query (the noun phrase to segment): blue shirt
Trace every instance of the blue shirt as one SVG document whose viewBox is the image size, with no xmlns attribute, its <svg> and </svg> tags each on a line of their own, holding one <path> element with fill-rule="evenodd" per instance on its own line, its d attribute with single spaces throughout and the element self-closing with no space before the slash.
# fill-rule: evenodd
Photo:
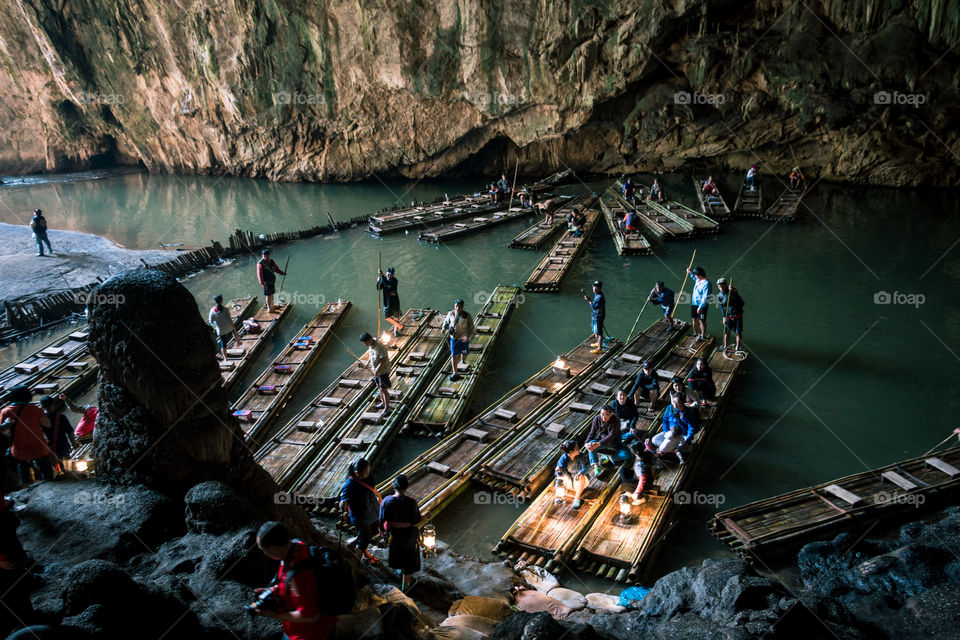
<svg viewBox="0 0 960 640">
<path fill-rule="evenodd" d="M 588 461 L 587 456 L 582 451 L 575 459 L 567 453 L 563 453 L 558 460 L 557 467 L 561 469 L 562 474 L 572 477 L 576 475 L 585 473 L 588 467 Z"/>
<path fill-rule="evenodd" d="M 379 502 L 376 495 L 363 484 L 374 487 L 373 478 L 369 476 L 362 483 L 348 477 L 341 490 L 341 500 L 347 502 L 349 511 L 349 517 L 352 524 L 359 525 L 367 525 L 378 522 L 379 516 Z"/>
<path fill-rule="evenodd" d="M 698 281 L 695 275 L 691 273 L 690 276 L 695 282 L 692 295 L 692 306 L 697 307 L 702 307 L 708 305 L 708 299 L 712 291 L 712 287 L 710 281 L 705 278 Z"/>
<path fill-rule="evenodd" d="M 668 288 L 664 287 L 658 295 L 655 291 L 650 294 L 650 301 L 665 307 L 672 307 L 675 302 L 675 295 L 673 291 Z"/>
<path fill-rule="evenodd" d="M 592 310 L 592 318 L 595 320 L 605 318 L 605 301 L 604 294 L 601 292 L 595 294 L 593 301 L 590 305 Z"/>
<path fill-rule="evenodd" d="M 680 427 L 683 435 L 684 440 L 689 441 L 697 431 L 696 420 L 691 417 L 689 409 L 685 407 L 678 411 L 672 405 L 667 407 L 663 415 L 662 422 L 662 429 L 664 433 L 668 433 L 675 427 Z"/>
</svg>

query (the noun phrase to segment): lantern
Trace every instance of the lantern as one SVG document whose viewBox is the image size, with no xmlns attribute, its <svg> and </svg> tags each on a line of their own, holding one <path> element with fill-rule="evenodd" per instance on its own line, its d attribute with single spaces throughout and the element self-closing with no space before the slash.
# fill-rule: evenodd
<svg viewBox="0 0 960 640">
<path fill-rule="evenodd" d="M 74 465 L 76 472 L 86 472 L 88 468 L 88 462 L 85 460 L 77 460 Z"/>
<path fill-rule="evenodd" d="M 629 494 L 625 493 L 621 495 L 619 502 L 620 518 L 621 522 L 625 522 L 628 521 L 631 515 L 632 502 L 632 498 Z"/>
<path fill-rule="evenodd" d="M 435 552 L 437 541 L 436 531 L 433 524 L 426 524 L 423 528 L 421 533 L 425 556 L 430 557 Z"/>
<path fill-rule="evenodd" d="M 566 488 L 562 478 L 557 476 L 554 483 L 555 501 L 556 505 L 565 502 L 566 492 Z"/>
<path fill-rule="evenodd" d="M 564 368 L 565 366 L 565 362 L 562 357 L 561 355 L 558 355 L 556 360 L 554 364 L 554 366 L 560 368 Z"/>
<path fill-rule="evenodd" d="M 380 339 L 380 341 L 385 345 L 389 345 L 390 342 L 392 338 L 392 336 L 389 332 L 385 331 L 381 334 Z"/>
</svg>

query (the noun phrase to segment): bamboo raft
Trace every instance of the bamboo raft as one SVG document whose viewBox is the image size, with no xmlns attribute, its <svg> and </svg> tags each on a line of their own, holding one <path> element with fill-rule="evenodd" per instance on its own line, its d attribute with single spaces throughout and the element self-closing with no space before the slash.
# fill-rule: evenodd
<svg viewBox="0 0 960 640">
<path fill-rule="evenodd" d="M 304 407 L 256 452 L 255 459 L 278 483 L 281 488 L 286 489 L 299 477 L 303 469 L 329 441 L 364 402 L 370 398 L 375 386 L 369 369 L 355 361 L 339 376 Z M 402 333 L 391 341 L 387 348 L 391 362 L 398 362 L 406 356 L 414 339 L 423 329 L 432 316 L 432 310 L 412 309 L 406 312 L 400 320 L 404 327 Z"/>
<path fill-rule="evenodd" d="M 767 209 L 763 214 L 763 219 L 772 221 L 783 222 L 792 222 L 796 220 L 797 212 L 800 203 L 806 192 L 803 188 L 795 190 L 787 187 L 778 200 Z"/>
<path fill-rule="evenodd" d="M 642 197 L 643 188 L 637 187 L 636 203 L 630 202 L 621 195 L 622 185 L 618 180 L 611 192 L 624 209 L 632 210 L 637 213 L 644 228 L 658 238 L 665 239 L 689 238 L 693 231 L 693 224 L 680 220 L 674 216 L 664 214 L 662 210 L 653 208 L 651 201 Z"/>
<path fill-rule="evenodd" d="M 499 400 L 471 420 L 420 455 L 398 472 L 406 475 L 410 483 L 406 494 L 417 500 L 425 520 L 432 518 L 468 486 L 471 476 L 485 458 L 494 452 L 513 434 L 524 428 L 529 420 L 534 419 L 551 406 L 612 355 L 613 349 L 607 350 L 602 354 L 592 354 L 590 337 L 507 393 Z M 389 491 L 391 477 L 381 484 L 381 491 Z"/>
<path fill-rule="evenodd" d="M 638 232 L 625 233 L 618 222 L 627 214 L 627 209 L 611 190 L 607 195 L 600 199 L 600 206 L 619 255 L 649 255 L 653 253 L 650 243 L 642 233 Z"/>
<path fill-rule="evenodd" d="M 693 439 L 693 447 L 684 455 L 685 463 L 681 464 L 663 459 L 657 460 L 653 487 L 642 504 L 629 506 L 629 515 L 623 513 L 619 492 L 612 493 L 594 522 L 583 536 L 572 559 L 581 568 L 600 577 L 622 582 L 639 580 L 669 530 L 673 508 L 688 502 L 686 494 L 678 494 L 688 486 L 709 439 L 719 427 L 718 419 L 727 402 L 731 383 L 742 361 L 726 358 L 718 349 L 710 360 L 714 381 L 717 387 L 716 402 L 701 410 L 701 428 Z M 660 430 L 660 420 L 651 425 L 648 437 Z"/>
<path fill-rule="evenodd" d="M 454 382 L 448 379 L 446 366 L 441 367 L 414 408 L 402 428 L 400 433 L 418 435 L 434 435 L 449 432 L 456 427 L 483 372 L 489 351 L 497 339 L 515 307 L 520 290 L 518 286 L 498 285 L 476 317 L 476 333 L 471 339 L 466 368 L 458 367 L 460 378 Z"/>
<path fill-rule="evenodd" d="M 429 225 L 443 224 L 471 216 L 489 216 L 507 208 L 508 202 L 492 203 L 487 196 L 466 196 L 462 202 L 445 204 L 433 207 L 427 207 L 409 212 L 393 214 L 386 216 L 372 216 L 367 228 L 369 232 L 379 236 L 410 230 Z"/>
<path fill-rule="evenodd" d="M 608 482 L 609 472 L 605 472 L 599 477 L 591 477 L 590 483 L 581 496 L 583 505 L 575 511 L 568 502 L 556 503 L 553 487 L 545 488 L 504 535 L 493 551 L 512 561 L 521 560 L 558 572 L 571 559 L 577 544 L 600 511 L 604 508 L 619 482 L 619 476 L 616 472 Z M 657 369 L 658 377 L 669 379 L 687 369 L 691 361 L 712 345 L 712 340 L 697 342 L 695 336 L 687 336 L 671 349 L 670 353 Z M 637 422 L 637 429 L 650 428 L 657 424 L 656 417 L 646 409 Z M 667 384 L 661 388 L 661 401 L 668 392 Z"/>
<path fill-rule="evenodd" d="M 705 214 L 696 211 L 676 201 L 666 201 L 666 204 L 661 204 L 654 201 L 649 201 L 649 206 L 663 215 L 672 217 L 680 223 L 686 225 L 690 225 L 691 229 L 688 235 L 699 235 L 715 233 L 719 230 L 719 223 Z"/>
<path fill-rule="evenodd" d="M 553 223 L 548 225 L 545 221 L 539 220 L 534 224 L 515 236 L 508 248 L 537 250 L 558 232 L 567 226 L 565 216 L 561 212 L 566 209 L 582 202 L 587 196 L 582 195 L 574 197 L 560 196 L 554 199 L 557 206 L 553 210 Z"/>
<path fill-rule="evenodd" d="M 5 392 L 14 386 L 27 386 L 36 394 L 46 394 L 56 387 L 55 383 L 45 383 L 43 379 L 59 367 L 82 355 L 87 348 L 88 331 L 85 324 L 82 328 L 54 340 L 17 363 L 0 372 L 0 392 Z"/>
<path fill-rule="evenodd" d="M 314 505 L 329 505 L 336 509 L 342 486 L 348 474 L 348 466 L 361 455 L 373 465 L 379 460 L 385 446 L 396 433 L 414 403 L 441 364 L 449 355 L 447 336 L 442 329 L 444 315 L 433 314 L 427 325 L 411 343 L 411 347 L 404 358 L 394 363 L 391 373 L 392 391 L 396 392 L 392 400 L 390 416 L 385 417 L 374 406 L 375 398 L 371 398 L 367 405 L 355 414 L 310 463 L 308 468 L 292 486 L 291 492 Z"/>
<path fill-rule="evenodd" d="M 734 211 L 737 215 L 755 217 L 760 216 L 763 211 L 761 188 L 760 183 L 756 184 L 756 189 L 752 190 L 746 187 L 746 183 L 742 183 L 735 204 Z"/>
<path fill-rule="evenodd" d="M 704 194 L 703 187 L 705 180 L 695 177 L 694 176 L 693 180 L 701 211 L 715 220 L 722 221 L 731 217 L 732 213 L 718 189 L 716 194 Z"/>
<path fill-rule="evenodd" d="M 872 525 L 879 520 L 918 516 L 920 508 L 934 508 L 956 500 L 960 486 L 960 447 L 952 447 L 810 487 L 790 492 L 717 513 L 707 526 L 713 535 L 743 557 L 772 556 L 794 550 L 810 541 L 828 539 L 840 532 Z"/>
<path fill-rule="evenodd" d="M 686 332 L 688 325 L 678 330 L 669 330 L 665 320 L 659 320 L 635 338 L 601 368 L 596 370 L 558 404 L 532 422 L 495 455 L 487 459 L 473 476 L 475 480 L 495 490 L 527 497 L 539 491 L 550 476 L 553 463 L 559 454 L 559 446 L 565 440 L 578 438 L 587 428 L 600 407 L 612 401 L 618 391 L 631 384 L 645 359 L 656 363 L 664 358 L 670 346 Z"/>
<path fill-rule="evenodd" d="M 222 385 L 225 391 L 229 393 L 257 356 L 289 313 L 294 305 L 283 303 L 277 303 L 278 313 L 270 313 L 265 305 L 259 309 L 253 318 L 260 327 L 260 333 L 249 333 L 244 330 L 240 330 L 240 344 L 236 345 L 236 341 L 232 337 L 227 346 L 227 361 L 219 363 L 222 379 Z"/>
<path fill-rule="evenodd" d="M 255 444 L 263 437 L 276 416 L 286 403 L 294 389 L 301 383 L 306 374 L 330 339 L 334 331 L 352 305 L 348 300 L 326 304 L 314 318 L 296 335 L 257 379 L 233 405 L 231 409 L 244 434 L 246 440 Z"/>
<path fill-rule="evenodd" d="M 565 233 L 556 241 L 553 247 L 537 266 L 525 284 L 525 290 L 533 292 L 554 292 L 558 291 L 563 280 L 582 250 L 593 231 L 601 214 L 597 209 L 586 209 L 584 213 L 586 220 L 581 237 L 577 238 Z"/>
<path fill-rule="evenodd" d="M 418 241 L 436 244 L 493 227 L 500 224 L 535 214 L 535 209 L 515 206 L 507 210 L 476 217 L 470 220 L 462 220 L 458 222 L 451 222 L 433 230 L 419 232 Z"/>
</svg>

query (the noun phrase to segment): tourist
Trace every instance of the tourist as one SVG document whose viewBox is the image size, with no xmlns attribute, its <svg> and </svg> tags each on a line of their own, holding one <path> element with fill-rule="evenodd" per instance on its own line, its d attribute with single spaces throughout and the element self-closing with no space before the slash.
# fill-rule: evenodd
<svg viewBox="0 0 960 640">
<path fill-rule="evenodd" d="M 622 194 L 624 198 L 628 201 L 632 203 L 636 203 L 636 185 L 633 183 L 631 178 L 627 178 L 625 182 L 622 187 Z"/>
<path fill-rule="evenodd" d="M 491 198 L 491 203 L 500 203 L 501 199 L 502 190 L 495 184 L 491 184 L 489 189 L 489 193 Z"/>
<path fill-rule="evenodd" d="M 682 429 L 679 427 L 675 427 L 667 431 L 662 432 L 655 435 L 652 440 L 648 438 L 643 445 L 658 457 L 662 457 L 666 455 L 673 454 L 682 463 L 684 462 L 683 455 L 683 446 L 684 442 L 682 434 Z"/>
<path fill-rule="evenodd" d="M 573 207 L 567 219 L 568 225 L 568 232 L 571 236 L 580 238 L 583 234 L 583 229 L 586 222 L 586 218 L 579 207 Z"/>
<path fill-rule="evenodd" d="M 286 275 L 270 257 L 270 250 L 265 248 L 261 251 L 262 256 L 257 265 L 257 275 L 258 281 L 263 288 L 263 294 L 266 296 L 268 312 L 273 313 L 278 312 L 273 303 L 273 297 L 276 291 L 275 284 L 276 278 L 275 274 Z"/>
<path fill-rule="evenodd" d="M 589 463 L 593 466 L 594 475 L 600 475 L 602 471 L 602 464 L 610 460 L 610 454 L 619 463 L 623 463 L 631 459 L 630 453 L 623 444 L 619 420 L 610 406 L 604 406 L 593 420 L 585 442 L 584 448 L 587 450 Z M 598 459 L 598 455 L 603 456 Z"/>
<path fill-rule="evenodd" d="M 731 332 L 735 334 L 735 344 L 734 351 L 739 353 L 740 349 L 743 327 L 743 312 L 744 302 L 737 289 L 730 286 L 726 278 L 719 278 L 717 282 L 719 292 L 717 296 L 717 300 L 721 310 L 724 326 L 724 339 L 723 352 L 728 350 L 728 337 Z"/>
<path fill-rule="evenodd" d="M 342 487 L 340 495 L 340 508 L 347 510 L 350 523 L 357 527 L 358 534 L 356 538 L 348 542 L 348 548 L 356 553 L 359 560 L 367 564 L 376 565 L 379 561 L 368 549 L 379 520 L 381 498 L 372 478 L 370 464 L 366 459 L 360 458 L 349 465 L 347 479 Z"/>
<path fill-rule="evenodd" d="M 582 504 L 581 496 L 584 490 L 589 484 L 588 467 L 587 457 L 582 455 L 579 445 L 573 440 L 567 440 L 560 445 L 562 453 L 557 463 L 555 471 L 556 477 L 563 482 L 565 489 L 574 493 L 574 497 L 571 507 L 578 510 Z"/>
<path fill-rule="evenodd" d="M 527 188 L 529 187 L 524 186 L 519 193 L 520 205 L 523 208 L 533 208 L 533 196 L 532 192 Z"/>
<path fill-rule="evenodd" d="M 596 354 L 603 353 L 603 340 L 605 313 L 605 298 L 602 292 L 602 282 L 598 280 L 593 282 L 592 288 L 594 295 L 592 299 L 585 295 L 584 298 L 590 306 L 591 310 L 591 329 L 595 343 L 591 344 L 592 348 L 591 353 Z"/>
<path fill-rule="evenodd" d="M 54 254 L 47 235 L 48 231 L 47 222 L 40 209 L 35 209 L 34 214 L 29 224 L 29 227 L 33 233 L 34 238 L 38 248 L 37 256 L 44 256 L 44 245 L 45 243 L 50 255 Z"/>
<path fill-rule="evenodd" d="M 76 444 L 76 439 L 70 422 L 63 412 L 64 403 L 54 396 L 43 396 L 40 401 L 40 405 L 51 424 L 50 428 L 45 430 L 48 444 L 53 451 L 58 465 L 61 472 L 66 469 L 63 461 L 69 458 L 72 451 Z"/>
<path fill-rule="evenodd" d="M 386 497 L 381 503 L 379 518 L 383 531 L 390 534 L 388 563 L 391 568 L 399 571 L 401 575 L 401 590 L 406 591 L 413 583 L 413 575 L 420 570 L 419 533 L 418 524 L 421 520 L 421 514 L 416 500 L 404 494 L 409 484 L 407 477 L 399 473 L 393 481 L 394 494 Z"/>
<path fill-rule="evenodd" d="M 14 459 L 19 486 L 23 487 L 31 482 L 34 471 L 39 473 L 40 479 L 49 480 L 53 478 L 53 470 L 52 461 L 54 453 L 47 440 L 43 430 L 51 427 L 51 423 L 41 408 L 31 403 L 32 393 L 27 386 L 15 386 L 10 389 L 7 395 L 7 400 L 10 404 L 0 412 L 0 431 L 10 439 L 10 456 Z"/>
<path fill-rule="evenodd" d="M 789 176 L 790 180 L 790 186 L 791 190 L 798 190 L 802 184 L 805 184 L 805 180 L 799 166 L 794 166 Z"/>
<path fill-rule="evenodd" d="M 660 184 L 658 179 L 654 179 L 653 185 L 652 186 L 647 197 L 648 200 L 654 200 L 661 204 L 664 200 L 664 195 L 662 187 Z"/>
<path fill-rule="evenodd" d="M 699 357 L 688 374 L 686 381 L 687 387 L 699 396 L 701 406 L 708 406 L 709 403 L 715 400 L 716 387 L 712 377 L 712 371 L 705 357 Z"/>
<path fill-rule="evenodd" d="M 619 390 L 616 395 L 611 407 L 621 424 L 621 433 L 626 434 L 632 432 L 639 416 L 638 409 L 633 399 L 632 395 L 628 395 L 628 392 L 624 390 Z"/>
<path fill-rule="evenodd" d="M 73 402 L 64 394 L 59 394 L 59 399 L 63 401 L 69 410 L 82 416 L 77 425 L 74 434 L 77 444 L 83 444 L 92 442 L 98 413 L 98 407 L 94 405 L 79 406 Z"/>
<path fill-rule="evenodd" d="M 651 291 L 648 297 L 649 301 L 659 305 L 663 311 L 664 317 L 669 324 L 668 330 L 673 330 L 680 321 L 673 320 L 673 313 L 675 305 L 675 295 L 673 291 L 665 286 L 664 281 L 657 281 L 654 287 Z"/>
<path fill-rule="evenodd" d="M 459 298 L 454 301 L 454 308 L 446 316 L 442 325 L 442 331 L 448 335 L 451 358 L 452 371 L 449 377 L 449 381 L 456 381 L 460 379 L 457 360 L 459 354 L 460 364 L 466 365 L 466 361 L 469 350 L 469 341 L 475 330 L 472 316 L 464 310 L 464 301 Z"/>
<path fill-rule="evenodd" d="M 394 267 L 388 267 L 385 274 L 382 270 L 378 269 L 377 289 L 383 291 L 383 309 L 384 317 L 393 327 L 394 338 L 398 336 L 404 327 L 399 321 L 402 315 L 400 305 L 398 291 L 398 281 L 395 275 L 395 271 Z"/>
<path fill-rule="evenodd" d="M 641 221 L 640 216 L 635 212 L 637 211 L 631 209 L 625 213 L 624 217 L 620 220 L 619 225 L 625 235 L 632 232 L 636 232 L 639 237 L 641 229 Z"/>
<path fill-rule="evenodd" d="M 708 179 L 702 183 L 702 193 L 710 195 L 718 195 L 719 191 L 716 184 L 713 179 L 712 176 L 708 176 Z"/>
<path fill-rule="evenodd" d="M 691 407 L 695 407 L 699 406 L 700 402 L 699 396 L 685 385 L 685 380 L 675 375 L 670 381 L 668 391 L 671 397 L 675 395 L 679 395 L 684 406 Z M 688 398 L 688 390 L 692 396 Z"/>
<path fill-rule="evenodd" d="M 505 173 L 503 173 L 500 180 L 497 182 L 497 186 L 503 194 L 509 193 L 511 189 L 510 184 Z"/>
<path fill-rule="evenodd" d="M 692 271 L 688 268 L 686 271 L 695 282 L 693 287 L 692 298 L 691 315 L 694 333 L 698 336 L 696 340 L 701 341 L 706 340 L 706 319 L 708 308 L 708 304 L 712 289 L 710 281 L 707 279 L 705 271 L 702 267 L 696 266 Z"/>
<path fill-rule="evenodd" d="M 278 522 L 267 522 L 261 526 L 257 534 L 256 542 L 263 553 L 272 560 L 281 562 L 275 584 L 265 589 L 255 589 L 258 597 L 268 590 L 272 591 L 278 605 L 275 610 L 256 607 L 252 609 L 259 616 L 281 620 L 284 638 L 292 640 L 324 640 L 330 637 L 336 625 L 337 617 L 324 614 L 319 608 L 320 593 L 326 585 L 320 585 L 313 566 L 309 547 L 300 540 L 292 537 L 287 527 Z"/>
<path fill-rule="evenodd" d="M 757 180 L 758 174 L 759 169 L 757 164 L 753 164 L 748 171 L 746 175 L 745 181 L 745 185 L 748 186 L 751 191 L 756 189 Z"/>
<path fill-rule="evenodd" d="M 679 428 L 685 444 L 690 443 L 698 429 L 699 417 L 693 413 L 697 410 L 685 405 L 685 396 L 678 394 L 671 394 L 671 404 L 665 409 L 662 419 L 662 432 L 654 437 L 653 442 L 654 446 L 659 446 L 658 438 L 665 438 L 667 434 L 675 428 Z"/>
<path fill-rule="evenodd" d="M 391 386 L 389 375 L 391 364 L 386 346 L 377 339 L 365 332 L 361 335 L 360 340 L 368 348 L 366 366 L 372 372 L 374 381 L 378 390 L 379 401 L 373 408 L 382 411 L 382 418 L 391 414 L 389 390 Z"/>
<path fill-rule="evenodd" d="M 556 199 L 551 198 L 544 201 L 540 202 L 535 205 L 539 212 L 545 215 L 544 224 L 550 228 L 554 223 L 554 211 L 556 207 Z"/>
<path fill-rule="evenodd" d="M 208 314 L 208 324 L 212 325 L 216 331 L 222 359 L 225 363 L 227 360 L 227 346 L 231 337 L 235 340 L 236 346 L 240 346 L 240 336 L 235 326 L 229 310 L 223 303 L 223 296 L 219 294 L 213 297 L 214 303 Z"/>
<path fill-rule="evenodd" d="M 652 413 L 656 409 L 657 401 L 659 397 L 659 380 L 651 361 L 648 360 L 643 362 L 641 370 L 639 371 L 632 387 L 629 392 L 629 397 L 635 400 L 639 398 L 645 399 L 649 403 L 648 412 Z"/>
<path fill-rule="evenodd" d="M 636 442 L 631 445 L 630 449 L 634 456 L 633 473 L 637 480 L 637 486 L 632 495 L 635 502 L 643 496 L 653 483 L 654 467 L 653 451 L 640 442 Z"/>
</svg>

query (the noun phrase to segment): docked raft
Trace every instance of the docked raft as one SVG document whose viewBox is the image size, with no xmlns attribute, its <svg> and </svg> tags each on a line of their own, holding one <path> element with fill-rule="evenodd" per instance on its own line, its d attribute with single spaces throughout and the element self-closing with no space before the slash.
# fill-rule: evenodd
<svg viewBox="0 0 960 640">
<path fill-rule="evenodd" d="M 507 210 L 450 223 L 425 231 L 420 232 L 418 239 L 422 242 L 437 244 L 466 235 L 487 229 L 494 226 L 529 216 L 535 213 L 534 208 L 515 206 Z"/>
<path fill-rule="evenodd" d="M 339 376 L 306 405 L 256 452 L 255 459 L 277 482 L 282 489 L 287 489 L 300 475 L 303 469 L 340 429 L 343 425 L 374 392 L 375 386 L 369 368 L 355 361 Z M 393 338 L 387 346 L 390 362 L 398 362 L 404 358 L 416 336 L 422 331 L 432 316 L 431 310 L 411 309 L 406 312 L 400 320 L 404 328 L 398 337 Z"/>
<path fill-rule="evenodd" d="M 360 456 L 375 464 L 384 451 L 385 446 L 396 433 L 414 403 L 441 363 L 449 354 L 447 336 L 442 330 L 444 316 L 433 312 L 427 325 L 413 340 L 404 358 L 392 363 L 391 376 L 391 411 L 388 417 L 374 407 L 377 398 L 373 397 L 349 420 L 311 462 L 300 478 L 292 484 L 291 491 L 297 496 L 321 507 L 325 505 L 336 510 L 342 485 L 348 474 L 348 466 Z"/>
<path fill-rule="evenodd" d="M 708 407 L 701 409 L 701 427 L 695 436 L 692 448 L 684 454 L 685 461 L 683 465 L 664 459 L 657 459 L 652 488 L 639 505 L 633 505 L 631 499 L 622 497 L 636 486 L 622 487 L 608 496 L 606 504 L 578 544 L 573 560 L 578 567 L 600 577 L 623 582 L 640 580 L 666 535 L 674 507 L 688 503 L 690 480 L 709 440 L 719 428 L 718 419 L 729 398 L 730 385 L 743 361 L 736 359 L 728 359 L 718 349 L 709 360 L 717 390 L 716 401 Z M 647 433 L 649 438 L 662 427 L 659 419 L 654 421 Z"/>
<path fill-rule="evenodd" d="M 226 346 L 227 360 L 219 362 L 224 390 L 229 393 L 254 360 L 285 318 L 289 315 L 293 305 L 289 304 L 277 304 L 278 309 L 276 313 L 269 312 L 266 305 L 260 308 L 252 318 L 257 328 L 256 333 L 243 328 L 238 330 L 240 337 L 239 345 L 232 337 Z"/>
<path fill-rule="evenodd" d="M 338 301 L 328 304 L 298 333 L 232 407 L 233 415 L 240 425 L 246 439 L 254 443 L 264 436 L 275 417 L 286 403 L 294 389 L 301 383 L 306 374 L 330 339 L 334 331 L 352 304 L 348 301 Z"/>
<path fill-rule="evenodd" d="M 417 457 L 398 472 L 406 475 L 410 483 L 406 493 L 417 500 L 426 520 L 432 518 L 467 486 L 471 476 L 487 456 L 493 453 L 511 436 L 559 399 L 611 356 L 613 350 L 605 350 L 603 354 L 594 354 L 588 338 L 509 392 L 473 419 L 444 438 L 434 446 Z M 391 477 L 381 485 L 381 491 L 389 491 Z"/>
<path fill-rule="evenodd" d="M 652 201 L 648 202 L 649 206 L 663 215 L 671 217 L 684 226 L 689 225 L 690 229 L 687 235 L 694 236 L 715 233 L 719 230 L 719 223 L 705 214 L 696 211 L 676 201 L 670 200 L 663 204 Z"/>
<path fill-rule="evenodd" d="M 88 330 L 85 323 L 80 328 L 64 336 L 59 337 L 25 358 L 20 362 L 0 372 L 0 392 L 5 392 L 14 386 L 27 386 L 36 394 L 48 393 L 48 389 L 42 379 L 51 372 L 81 354 L 87 347 Z"/>
<path fill-rule="evenodd" d="M 750 188 L 743 182 L 740 187 L 734 209 L 734 213 L 741 216 L 754 217 L 760 216 L 763 212 L 761 185 L 757 182 L 755 190 Z"/>
<path fill-rule="evenodd" d="M 732 213 L 719 190 L 718 186 L 717 193 L 713 194 L 704 193 L 703 189 L 704 179 L 695 177 L 693 179 L 695 190 L 702 213 L 717 221 L 723 221 L 731 217 Z"/>
<path fill-rule="evenodd" d="M 688 325 L 672 331 L 666 321 L 661 319 L 642 332 L 606 363 L 583 380 L 574 391 L 566 395 L 562 401 L 533 421 L 506 444 L 500 452 L 484 461 L 474 476 L 475 480 L 495 490 L 518 495 L 529 496 L 539 491 L 550 477 L 561 443 L 565 440 L 579 437 L 586 429 L 601 407 L 611 401 L 619 390 L 630 387 L 645 360 L 659 362 L 666 354 L 670 346 L 686 332 Z"/>
<path fill-rule="evenodd" d="M 538 221 L 515 236 L 509 247 L 521 249 L 537 250 L 562 229 L 566 228 L 565 214 L 560 211 L 583 202 L 587 196 L 582 195 L 571 198 L 567 196 L 558 196 L 548 203 L 553 216 L 552 223 L 548 225 L 543 219 Z"/>
<path fill-rule="evenodd" d="M 626 215 L 627 210 L 621 199 L 617 198 L 615 193 L 611 188 L 605 196 L 600 199 L 599 203 L 619 255 L 652 255 L 651 245 L 645 236 L 639 232 L 625 232 L 620 226 L 620 220 Z"/>
<path fill-rule="evenodd" d="M 778 200 L 767 209 L 763 214 L 763 219 L 772 221 L 783 222 L 792 222 L 796 220 L 798 208 L 802 199 L 806 193 L 804 189 L 793 189 L 787 187 Z"/>
<path fill-rule="evenodd" d="M 883 520 L 907 517 L 916 518 L 921 509 L 940 508 L 946 503 L 955 502 L 960 492 L 960 447 L 953 447 L 809 487 L 793 491 L 717 513 L 709 523 L 710 532 L 742 557 L 771 557 L 790 552 L 811 541 L 829 539 L 839 532 L 865 528 Z"/>
<path fill-rule="evenodd" d="M 525 284 L 525 290 L 533 292 L 556 292 L 578 256 L 582 253 L 583 248 L 596 226 L 600 213 L 596 208 L 590 208 L 583 211 L 586 220 L 581 237 L 574 237 L 568 233 L 564 233 L 555 243 L 550 251 L 537 266 Z"/>
<path fill-rule="evenodd" d="M 665 214 L 660 210 L 653 207 L 652 202 L 642 196 L 644 189 L 638 186 L 634 202 L 627 200 L 622 194 L 622 185 L 618 180 L 610 192 L 625 209 L 635 211 L 640 218 L 641 223 L 647 232 L 660 239 L 675 239 L 689 237 L 693 231 L 693 225 L 680 220 L 673 216 Z"/>
<path fill-rule="evenodd" d="M 410 414 L 401 429 L 401 433 L 417 435 L 436 435 L 451 431 L 456 427 L 483 372 L 490 351 L 515 307 L 521 289 L 517 286 L 498 285 L 475 319 L 476 331 L 471 340 L 466 366 L 458 366 L 459 379 L 455 381 L 448 380 L 448 368 L 443 364 Z"/>
<path fill-rule="evenodd" d="M 422 227 L 434 227 L 469 217 L 479 217 L 490 216 L 507 208 L 508 202 L 492 203 L 487 196 L 467 197 L 463 203 L 445 205 L 439 208 L 431 208 L 414 214 L 383 219 L 373 216 L 368 224 L 368 231 L 379 236 L 416 229 Z"/>
</svg>

